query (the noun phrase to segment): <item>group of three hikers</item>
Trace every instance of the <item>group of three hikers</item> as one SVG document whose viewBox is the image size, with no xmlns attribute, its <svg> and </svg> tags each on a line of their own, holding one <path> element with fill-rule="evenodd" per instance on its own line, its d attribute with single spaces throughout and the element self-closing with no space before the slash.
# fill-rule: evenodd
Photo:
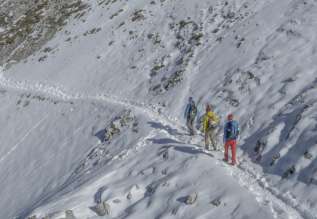
<svg viewBox="0 0 317 219">
<path fill-rule="evenodd" d="M 238 122 L 234 120 L 232 113 L 227 116 L 227 120 L 224 126 L 224 149 L 225 147 L 224 161 L 228 162 L 228 154 L 229 148 L 231 148 L 232 156 L 232 160 L 231 165 L 235 165 L 237 163 L 236 156 L 237 139 L 239 135 L 239 127 Z M 220 122 L 219 118 L 213 110 L 211 105 L 207 104 L 205 114 L 203 118 L 203 129 L 205 137 L 205 146 L 206 150 L 210 150 L 210 142 L 214 150 L 217 150 L 217 130 Z M 186 107 L 185 113 L 186 123 L 187 126 L 191 135 L 195 135 L 195 129 L 194 127 L 197 114 L 197 107 L 192 97 L 190 97 L 189 102 Z"/>
</svg>

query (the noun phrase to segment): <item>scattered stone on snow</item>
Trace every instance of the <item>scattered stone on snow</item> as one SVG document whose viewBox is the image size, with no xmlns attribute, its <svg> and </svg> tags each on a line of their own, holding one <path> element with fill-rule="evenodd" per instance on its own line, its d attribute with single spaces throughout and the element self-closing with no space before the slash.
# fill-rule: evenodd
<svg viewBox="0 0 317 219">
<path fill-rule="evenodd" d="M 294 165 L 292 166 L 285 171 L 282 176 L 282 178 L 287 178 L 292 175 L 296 172 L 296 169 Z"/>
<path fill-rule="evenodd" d="M 198 194 L 195 192 L 193 193 L 188 196 L 187 197 L 185 201 L 185 204 L 189 205 L 193 205 L 197 200 L 198 198 Z"/>
<path fill-rule="evenodd" d="M 110 205 L 106 202 L 108 201 L 103 201 L 103 202 L 96 205 L 96 206 L 90 208 L 99 216 L 103 216 L 110 215 L 111 211 L 110 212 L 111 208 Z"/>
<path fill-rule="evenodd" d="M 306 151 L 305 150 L 304 156 L 305 158 L 310 160 L 314 157 L 313 156 L 310 152 Z"/>
<path fill-rule="evenodd" d="M 211 204 L 217 207 L 221 205 L 221 201 L 220 198 L 218 198 L 210 202 Z"/>
</svg>

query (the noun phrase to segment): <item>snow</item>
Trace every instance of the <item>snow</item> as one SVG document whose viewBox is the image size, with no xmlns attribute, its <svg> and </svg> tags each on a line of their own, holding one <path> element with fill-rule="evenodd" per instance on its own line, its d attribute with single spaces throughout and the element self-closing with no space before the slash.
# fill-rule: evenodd
<svg viewBox="0 0 317 219">
<path fill-rule="evenodd" d="M 0 123 L 3 128 L 0 132 L 1 145 L 0 150 L 0 218 L 26 218 L 33 215 L 55 219 L 65 217 L 65 210 L 72 210 L 77 219 L 99 218 L 93 208 L 105 200 L 111 209 L 109 218 L 235 218 L 315 219 L 317 214 L 316 118 L 317 66 L 316 62 L 317 34 L 313 27 L 317 24 L 317 3 L 313 0 L 300 1 L 280 0 L 262 1 L 258 0 L 216 1 L 149 1 L 143 0 L 119 1 L 87 1 L 92 9 L 81 19 L 73 19 L 43 47 L 53 49 L 49 52 L 39 51 L 17 64 L 0 67 Z M 183 111 L 189 95 L 198 102 L 199 117 L 203 115 L 205 103 L 212 103 L 223 124 L 227 114 L 233 112 L 240 124 L 242 132 L 238 150 L 239 166 L 233 167 L 222 161 L 223 151 L 206 152 L 203 148 L 203 136 L 199 131 L 196 137 L 188 136 L 183 117 Z M 114 133 L 108 141 L 102 143 L 106 130 L 112 130 L 113 126 L 120 129 L 119 133 Z M 193 206 L 185 203 L 186 197 L 193 193 L 199 195 Z M 181 77 L 180 82 L 166 84 L 168 78 Z M 296 167 L 294 174 L 288 171 L 292 166 Z M 219 132 L 219 148 L 223 144 Z M 152 89 L 161 83 L 161 90 Z M 310 159 L 303 155 L 307 152 L 312 155 Z M 219 200 L 219 206 L 212 204 Z"/>
</svg>

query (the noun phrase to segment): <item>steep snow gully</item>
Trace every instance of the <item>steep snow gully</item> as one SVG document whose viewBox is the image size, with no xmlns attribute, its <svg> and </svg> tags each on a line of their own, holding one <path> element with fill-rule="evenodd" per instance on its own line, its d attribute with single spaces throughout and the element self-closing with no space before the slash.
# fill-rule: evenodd
<svg viewBox="0 0 317 219">
<path fill-rule="evenodd" d="M 261 206 L 269 206 L 272 212 L 274 218 L 279 218 L 279 215 L 285 215 L 283 217 L 297 219 L 304 218 L 313 219 L 317 217 L 310 214 L 301 204 L 287 198 L 275 191 L 273 187 L 266 180 L 264 176 L 259 175 L 251 166 L 247 158 L 240 159 L 240 165 L 237 167 L 230 167 L 222 162 L 222 158 L 219 152 L 216 152 L 215 156 L 210 159 L 217 159 L 217 163 L 228 171 L 232 177 L 234 177 L 239 184 L 250 191 Z M 40 94 L 48 97 L 66 101 L 78 100 L 85 101 L 97 101 L 120 105 L 146 115 L 153 120 L 159 121 L 164 125 L 168 125 L 178 130 L 184 131 L 184 127 L 175 119 L 161 113 L 153 106 L 149 106 L 144 103 L 139 103 L 121 99 L 105 94 L 100 94 L 92 95 L 80 93 L 72 93 L 60 87 L 41 83 L 30 83 L 27 81 L 15 81 L 8 78 L 4 77 L 2 70 L 0 68 L 0 87 L 6 89 L 21 92 L 21 91 Z M 170 136 L 182 142 L 185 140 L 184 136 Z M 44 118 L 38 122 L 34 129 L 46 119 Z M 11 153 L 19 146 L 16 144 L 9 153 Z M 0 158 L 0 162 L 2 162 L 6 159 L 6 155 Z M 190 147 L 194 147 L 200 150 L 197 146 L 188 144 Z"/>
</svg>

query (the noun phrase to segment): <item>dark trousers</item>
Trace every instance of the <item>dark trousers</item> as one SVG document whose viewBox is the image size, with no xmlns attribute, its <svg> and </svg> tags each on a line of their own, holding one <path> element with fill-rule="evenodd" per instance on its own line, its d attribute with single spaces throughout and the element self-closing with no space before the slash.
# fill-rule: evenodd
<svg viewBox="0 0 317 219">
<path fill-rule="evenodd" d="M 195 133 L 194 126 L 194 122 L 195 118 L 188 117 L 187 120 L 186 124 L 189 130 L 190 135 L 194 135 Z"/>
</svg>

